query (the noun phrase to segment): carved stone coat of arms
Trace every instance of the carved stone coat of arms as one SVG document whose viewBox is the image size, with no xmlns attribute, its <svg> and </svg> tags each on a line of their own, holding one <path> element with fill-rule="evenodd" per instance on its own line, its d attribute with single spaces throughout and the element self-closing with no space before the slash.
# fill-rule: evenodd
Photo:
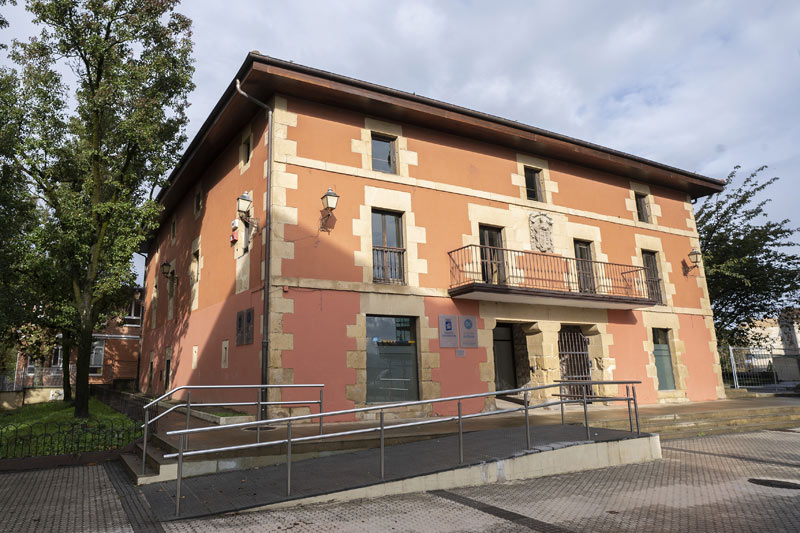
<svg viewBox="0 0 800 533">
<path fill-rule="evenodd" d="M 553 238 L 552 236 L 553 222 L 551 218 L 548 214 L 534 212 L 529 215 L 529 223 L 531 239 L 531 244 L 533 249 L 540 252 L 553 253 Z"/>
</svg>

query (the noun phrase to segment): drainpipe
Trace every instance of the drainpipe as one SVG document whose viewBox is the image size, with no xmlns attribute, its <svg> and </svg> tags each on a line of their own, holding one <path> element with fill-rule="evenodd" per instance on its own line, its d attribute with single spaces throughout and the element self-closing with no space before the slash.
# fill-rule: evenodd
<svg viewBox="0 0 800 533">
<path fill-rule="evenodd" d="M 261 355 L 261 385 L 269 384 L 268 366 L 269 346 L 269 303 L 270 257 L 271 243 L 272 171 L 273 149 L 273 109 L 267 104 L 244 92 L 241 88 L 240 80 L 236 78 L 236 89 L 239 94 L 268 112 L 267 136 L 268 148 L 266 173 L 267 189 L 265 224 L 263 229 L 266 233 L 266 240 L 264 248 L 264 257 L 265 269 L 263 291 L 263 325 Z M 263 401 L 259 415 L 260 419 L 267 419 L 267 405 L 263 405 Z"/>
</svg>

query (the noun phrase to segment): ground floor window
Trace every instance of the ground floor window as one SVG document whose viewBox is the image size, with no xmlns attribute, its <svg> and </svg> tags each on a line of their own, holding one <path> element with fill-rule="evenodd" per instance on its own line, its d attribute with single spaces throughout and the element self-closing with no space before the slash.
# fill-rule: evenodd
<svg viewBox="0 0 800 533">
<path fill-rule="evenodd" d="M 653 328 L 654 355 L 657 373 L 658 385 L 658 390 L 675 390 L 675 384 L 673 368 L 669 344 L 669 329 Z"/>
<path fill-rule="evenodd" d="M 367 332 L 367 381 L 366 402 L 373 403 L 410 401 L 419 400 L 417 365 L 415 319 L 411 317 L 367 316 L 366 326 Z"/>
</svg>

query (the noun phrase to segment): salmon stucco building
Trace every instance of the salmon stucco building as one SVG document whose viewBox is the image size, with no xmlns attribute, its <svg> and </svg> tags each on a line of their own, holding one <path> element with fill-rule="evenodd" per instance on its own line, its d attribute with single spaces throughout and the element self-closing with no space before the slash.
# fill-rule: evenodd
<svg viewBox="0 0 800 533">
<path fill-rule="evenodd" d="M 691 200 L 722 190 L 723 182 L 596 145 L 457 106 L 254 53 L 250 53 L 158 196 L 164 208 L 160 230 L 149 240 L 138 388 L 156 394 L 178 385 L 324 383 L 326 410 L 483 392 L 550 383 L 558 379 L 639 380 L 638 399 L 644 403 L 714 400 L 724 396 L 715 336 Z M 493 408 L 493 400 L 480 398 L 463 404 L 468 413 Z M 300 400 L 304 393 L 271 391 L 270 400 Z M 436 415 L 452 408 L 435 404 L 407 414 Z M 224 392 L 225 399 L 253 400 L 251 392 Z M 207 400 L 222 399 L 223 392 L 208 391 Z"/>
</svg>

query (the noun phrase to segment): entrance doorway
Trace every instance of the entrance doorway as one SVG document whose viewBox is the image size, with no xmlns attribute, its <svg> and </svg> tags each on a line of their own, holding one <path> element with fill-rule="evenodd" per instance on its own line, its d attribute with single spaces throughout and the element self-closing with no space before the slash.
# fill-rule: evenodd
<svg viewBox="0 0 800 533">
<path fill-rule="evenodd" d="M 559 332 L 559 342 L 558 340 L 561 378 L 568 381 L 580 381 L 591 380 L 591 364 L 588 351 L 589 339 L 581 331 L 580 326 L 562 326 Z M 582 398 L 583 387 L 575 385 L 565 387 L 565 393 L 573 399 Z M 592 391 L 590 386 L 587 390 L 587 395 L 591 395 Z"/>
<path fill-rule="evenodd" d="M 515 364 L 513 334 L 513 326 L 509 324 L 498 324 L 493 331 L 493 343 L 495 374 L 495 390 L 505 390 L 517 388 L 516 369 Z"/>
</svg>

